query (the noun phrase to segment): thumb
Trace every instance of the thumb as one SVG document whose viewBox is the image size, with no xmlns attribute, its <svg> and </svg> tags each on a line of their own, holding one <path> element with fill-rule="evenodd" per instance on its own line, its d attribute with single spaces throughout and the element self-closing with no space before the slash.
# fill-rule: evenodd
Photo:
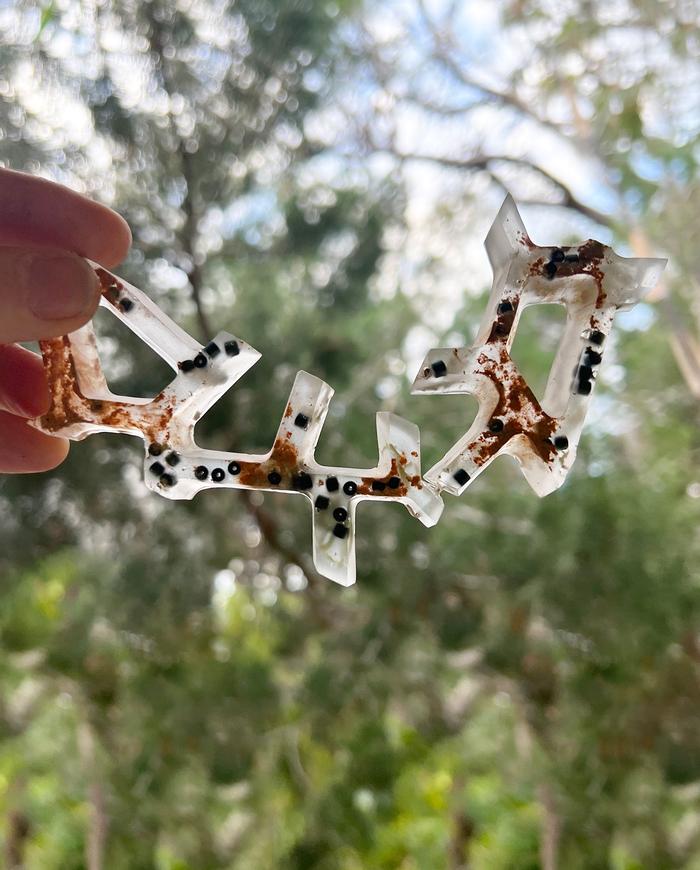
<svg viewBox="0 0 700 870">
<path fill-rule="evenodd" d="M 0 344 L 54 337 L 73 331 L 81 326 L 91 318 L 98 304 L 100 296 L 99 280 L 86 260 L 70 252 L 54 248 L 0 247 Z"/>
</svg>

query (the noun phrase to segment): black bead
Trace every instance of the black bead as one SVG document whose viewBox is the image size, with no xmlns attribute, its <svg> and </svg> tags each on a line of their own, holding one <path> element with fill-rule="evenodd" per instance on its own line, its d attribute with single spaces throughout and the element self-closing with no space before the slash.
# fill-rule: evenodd
<svg viewBox="0 0 700 870">
<path fill-rule="evenodd" d="M 309 422 L 309 417 L 302 413 L 298 413 L 294 421 L 294 425 L 298 427 L 303 429 L 307 429 Z"/>
<path fill-rule="evenodd" d="M 598 365 L 602 362 L 602 355 L 598 352 L 589 347 L 586 350 L 584 356 L 584 363 L 589 366 L 593 366 Z"/>
<path fill-rule="evenodd" d="M 380 480 L 373 480 L 371 486 L 372 490 L 377 491 L 383 491 L 386 487 L 385 482 Z"/>
<path fill-rule="evenodd" d="M 400 477 L 395 476 L 391 476 L 388 482 L 389 489 L 396 489 L 400 487 L 401 483 Z"/>
<path fill-rule="evenodd" d="M 330 501 L 327 496 L 320 495 L 316 497 L 314 504 L 317 510 L 324 510 L 329 507 Z"/>
<path fill-rule="evenodd" d="M 555 447 L 559 450 L 566 450 L 569 445 L 568 438 L 565 436 L 558 436 L 554 438 L 554 443 Z"/>
<path fill-rule="evenodd" d="M 177 452 L 173 451 L 166 455 L 165 460 L 168 465 L 172 467 L 175 467 L 181 462 L 181 458 Z"/>
<path fill-rule="evenodd" d="M 214 342 L 210 342 L 204 349 L 207 354 L 210 358 L 214 358 L 216 356 L 220 353 L 220 349 L 218 345 Z"/>
<path fill-rule="evenodd" d="M 184 372 L 188 372 L 192 371 L 195 367 L 195 363 L 190 359 L 179 362 L 178 365 L 179 369 Z"/>
<path fill-rule="evenodd" d="M 546 275 L 550 280 L 553 279 L 557 271 L 557 267 L 556 263 L 549 262 L 544 265 L 544 271 Z"/>
<path fill-rule="evenodd" d="M 590 381 L 586 380 L 581 380 L 578 384 L 577 392 L 582 395 L 590 395 L 592 389 L 592 385 Z"/>
<path fill-rule="evenodd" d="M 588 380 L 592 379 L 593 375 L 593 371 L 590 365 L 581 365 L 578 370 L 578 376 L 580 380 Z"/>
<path fill-rule="evenodd" d="M 207 363 L 207 357 L 202 353 L 198 353 L 195 357 L 193 361 L 195 367 L 202 368 L 206 367 Z"/>
<path fill-rule="evenodd" d="M 229 463 L 228 468 L 229 474 L 236 475 L 240 473 L 240 466 L 238 462 L 233 461 Z"/>
<path fill-rule="evenodd" d="M 224 347 L 225 351 L 228 356 L 235 356 L 240 353 L 240 349 L 237 341 L 233 340 L 225 341 Z"/>
<path fill-rule="evenodd" d="M 563 251 L 559 248 L 555 248 L 552 253 L 551 257 L 551 261 L 555 263 L 562 263 L 565 259 L 565 255 Z"/>
<path fill-rule="evenodd" d="M 159 462 L 155 462 L 149 466 L 149 471 L 156 476 L 159 476 L 165 472 L 165 467 Z"/>
<path fill-rule="evenodd" d="M 598 330 L 594 330 L 590 332 L 589 341 L 594 344 L 599 346 L 602 345 L 605 339 L 605 334 Z"/>
<path fill-rule="evenodd" d="M 206 466 L 197 466 L 194 471 L 195 476 L 198 480 L 202 481 L 207 479 L 209 473 Z"/>
<path fill-rule="evenodd" d="M 503 301 L 498 305 L 497 310 L 498 314 L 504 314 L 509 313 L 513 311 L 513 305 L 508 301 Z"/>
<path fill-rule="evenodd" d="M 225 473 L 224 469 L 220 468 L 214 468 L 211 473 L 212 480 L 215 482 L 222 482 L 225 478 Z"/>
<path fill-rule="evenodd" d="M 333 512 L 333 516 L 336 521 L 340 523 L 344 522 L 347 518 L 348 514 L 346 509 L 342 507 L 336 507 Z"/>
<path fill-rule="evenodd" d="M 329 492 L 336 492 L 339 488 L 339 483 L 337 477 L 329 477 L 326 481 L 326 487 Z"/>
<path fill-rule="evenodd" d="M 345 538 L 347 536 L 348 530 L 345 526 L 338 522 L 334 527 L 333 531 L 333 535 L 341 539 Z"/>
<path fill-rule="evenodd" d="M 307 490 L 313 488 L 313 481 L 311 475 L 305 472 L 302 472 L 292 477 L 292 484 L 294 489 L 303 490 Z"/>
<path fill-rule="evenodd" d="M 453 477 L 457 482 L 461 486 L 467 483 L 470 479 L 470 475 L 463 469 L 459 469 L 453 473 Z"/>
<path fill-rule="evenodd" d="M 357 484 L 353 481 L 347 481 L 343 486 L 344 493 L 350 496 L 354 495 L 357 491 Z"/>
<path fill-rule="evenodd" d="M 163 451 L 163 446 L 157 443 L 151 443 L 148 448 L 148 453 L 153 456 L 159 456 Z"/>
<path fill-rule="evenodd" d="M 166 487 L 170 487 L 174 485 L 177 479 L 171 473 L 165 473 L 160 476 L 159 480 L 160 484 Z"/>
<path fill-rule="evenodd" d="M 282 478 L 280 473 L 276 471 L 273 471 L 268 474 L 268 480 L 272 485 L 277 485 L 281 482 Z"/>
<path fill-rule="evenodd" d="M 565 260 L 570 263 L 577 262 L 579 261 L 579 256 L 576 252 L 576 254 L 570 254 L 566 255 Z"/>
<path fill-rule="evenodd" d="M 488 429 L 493 433 L 498 433 L 502 431 L 504 427 L 504 424 L 502 420 L 498 418 L 493 418 L 488 425 Z"/>
<path fill-rule="evenodd" d="M 126 298 L 120 300 L 118 304 L 120 309 L 125 313 L 127 313 L 133 309 L 134 305 L 133 300 Z"/>
<path fill-rule="evenodd" d="M 447 367 L 444 361 L 438 360 L 431 364 L 431 368 L 435 377 L 442 377 L 446 375 L 447 371 Z"/>
</svg>

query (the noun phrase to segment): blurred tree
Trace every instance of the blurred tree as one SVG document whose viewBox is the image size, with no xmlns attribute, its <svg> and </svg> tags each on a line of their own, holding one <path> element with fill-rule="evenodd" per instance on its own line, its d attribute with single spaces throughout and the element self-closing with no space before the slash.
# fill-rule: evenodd
<svg viewBox="0 0 700 870">
<path fill-rule="evenodd" d="M 597 403 L 573 478 L 562 491 L 539 503 L 512 467 L 498 464 L 428 532 L 396 507 L 360 510 L 359 587 L 345 591 L 317 580 L 308 562 L 310 517 L 294 499 L 205 492 L 190 504 L 165 503 L 144 492 L 135 442 L 99 436 L 75 447 L 68 463 L 54 474 L 0 481 L 0 643 L 0 795 L 6 863 L 36 868 L 403 868 L 663 868 L 700 866 L 697 592 L 698 412 L 675 368 L 665 330 L 648 306 L 626 319 L 599 385 Z M 697 46 L 680 4 L 577 4 L 563 12 L 543 3 L 496 4 L 481 14 L 474 4 L 382 4 L 359 11 L 350 3 L 197 2 L 19 5 L 2 10 L 0 159 L 14 167 L 47 173 L 113 202 L 135 229 L 134 252 L 122 271 L 202 339 L 227 327 L 265 353 L 261 362 L 202 421 L 204 442 L 251 451 L 270 445 L 296 368 L 311 370 L 339 389 L 319 452 L 323 461 L 362 465 L 375 455 L 373 412 L 396 409 L 421 425 L 427 466 L 471 420 L 470 399 L 411 399 L 406 389 L 426 345 L 469 340 L 481 313 L 488 279 L 472 233 L 498 206 L 490 184 L 513 189 L 521 201 L 565 205 L 569 213 L 532 208 L 542 241 L 602 231 L 619 243 L 630 225 L 673 254 L 672 292 L 693 286 L 691 184 L 674 175 L 676 150 L 691 174 L 698 129 L 687 113 Z M 167 376 L 140 344 L 101 321 L 106 361 L 118 389 L 137 395 L 158 389 Z M 547 309 L 526 318 L 515 350 L 530 378 L 542 380 L 557 340 L 557 322 Z M 668 116 L 677 126 L 648 127 L 662 109 L 669 81 L 687 95 Z M 648 180 L 651 157 L 663 171 Z"/>
<path fill-rule="evenodd" d="M 671 256 L 668 274 L 650 301 L 659 301 L 665 331 L 645 305 L 637 316 L 646 332 L 623 337 L 627 371 L 620 368 L 601 425 L 615 435 L 631 467 L 649 485 L 654 450 L 679 472 L 667 496 L 682 505 L 684 486 L 694 497 L 696 409 L 681 389 L 662 345 L 666 331 L 685 383 L 695 397 L 700 397 L 700 353 L 689 315 L 697 309 L 697 268 L 690 254 L 698 210 L 696 175 L 700 128 L 697 122 L 698 63 L 697 8 L 683 3 L 572 3 L 563 10 L 547 2 L 499 3 L 488 9 L 470 2 L 417 2 L 413 4 L 386 4 L 367 16 L 357 35 L 356 52 L 371 61 L 365 81 L 375 112 L 351 110 L 357 145 L 364 156 L 382 156 L 426 202 L 412 222 L 412 236 L 423 243 L 420 265 L 433 276 L 415 283 L 420 302 L 425 305 L 444 275 L 443 264 L 430 258 L 431 249 L 450 250 L 461 237 L 470 242 L 462 215 L 491 190 L 513 192 L 543 226 L 539 239 L 554 226 L 543 207 L 560 215 L 573 239 L 592 234 L 640 256 L 661 248 Z M 544 867 L 577 866 L 574 855 L 558 858 L 571 814 L 566 795 L 544 783 L 539 792 L 543 814 L 540 860 Z M 505 647 L 517 656 L 527 692 L 534 679 L 535 699 L 558 716 L 556 669 L 549 656 L 518 649 L 509 637 Z M 634 580 L 640 598 L 623 606 L 634 627 L 628 640 L 649 654 L 652 638 L 662 627 L 650 613 L 641 613 L 643 577 L 650 576 L 640 568 Z M 562 627 L 561 614 L 549 612 L 557 592 L 546 584 L 516 621 L 526 636 L 537 626 Z M 674 853 L 666 827 L 650 823 L 652 832 L 635 845 L 648 867 L 688 860 Z M 528 342 L 515 343 L 526 372 L 547 361 L 532 345 L 545 345 L 551 321 L 540 319 Z M 583 539 L 601 556 L 599 542 L 609 540 L 620 550 L 607 522 L 595 533 L 592 517 L 606 511 L 592 505 Z M 553 754 L 555 778 L 566 766 L 551 742 L 553 734 L 536 719 L 533 725 L 540 747 Z M 688 577 L 689 567 L 676 574 L 671 561 L 685 552 L 680 541 L 666 547 L 661 577 Z M 599 860 L 588 852 L 584 866 L 607 865 L 613 853 L 610 839 L 596 837 L 602 849 Z M 666 606 L 691 606 L 693 580 L 686 593 L 665 588 Z M 634 697 L 634 716 L 647 721 L 645 739 L 653 743 L 643 698 Z M 590 470 L 614 480 L 612 463 L 597 456 Z M 571 640 L 588 644 L 595 633 L 589 617 Z M 613 608 L 601 624 L 618 633 L 625 618 Z M 627 692 L 645 669 L 639 662 L 639 671 L 625 667 L 622 684 Z M 611 782 L 627 783 L 630 769 L 620 764 Z M 444 328 L 461 331 L 463 318 L 458 310 Z M 690 770 L 695 749 L 686 744 L 682 757 Z M 570 553 L 571 562 L 583 571 L 583 554 Z M 621 517 L 626 509 L 620 496 L 613 514 Z M 581 613 L 582 599 L 571 595 L 572 608 Z M 652 486 L 654 504 L 659 505 L 661 486 Z M 636 744 L 629 734 L 620 741 L 628 747 Z M 688 710 L 692 729 L 698 725 L 694 711 Z M 581 678 L 580 688 L 587 693 L 592 685 Z M 616 707 L 610 716 L 619 725 L 620 710 Z M 446 242 L 434 241 L 442 226 Z M 627 573 L 619 564 L 615 583 Z M 673 632 L 667 636 L 668 651 L 674 647 Z M 658 763 L 659 747 L 648 749 Z M 631 658 L 629 647 L 615 655 Z M 644 534 L 635 524 L 634 540 Z M 462 261 L 470 269 L 469 251 Z M 556 580 L 559 592 L 568 585 Z"/>
<path fill-rule="evenodd" d="M 693 3 L 628 0 L 613 5 L 577 0 L 561 11 L 545 0 L 503 0 L 487 10 L 473 2 L 417 2 L 405 4 L 384 3 L 358 35 L 357 52 L 372 61 L 366 82 L 381 113 L 359 112 L 358 136 L 364 152 L 390 155 L 399 167 L 435 166 L 448 170 L 451 201 L 483 191 L 482 179 L 498 191 L 512 191 L 522 204 L 553 206 L 582 218 L 573 225 L 587 232 L 595 227 L 643 257 L 660 245 L 671 256 L 672 266 L 652 298 L 660 304 L 677 362 L 692 393 L 700 399 L 700 342 L 687 317 L 689 308 L 697 322 L 698 271 L 688 258 L 687 233 L 668 233 L 668 223 L 697 215 L 698 97 L 700 78 L 697 7 Z"/>
</svg>

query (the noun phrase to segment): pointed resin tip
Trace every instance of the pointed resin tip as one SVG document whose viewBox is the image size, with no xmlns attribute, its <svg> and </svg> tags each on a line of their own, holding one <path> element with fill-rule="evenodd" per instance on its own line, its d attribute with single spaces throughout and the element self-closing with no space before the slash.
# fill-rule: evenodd
<svg viewBox="0 0 700 870">
<path fill-rule="evenodd" d="M 518 250 L 531 248 L 532 244 L 528 236 L 525 226 L 512 196 L 508 195 L 505 199 L 485 239 L 485 245 L 493 271 L 497 273 L 507 265 Z"/>
<path fill-rule="evenodd" d="M 667 263 L 667 259 L 659 258 L 629 258 L 618 256 L 612 250 L 608 249 L 608 254 L 604 261 L 606 270 L 605 279 L 607 298 L 611 304 L 620 309 L 628 309 L 637 303 L 656 286 Z"/>
</svg>

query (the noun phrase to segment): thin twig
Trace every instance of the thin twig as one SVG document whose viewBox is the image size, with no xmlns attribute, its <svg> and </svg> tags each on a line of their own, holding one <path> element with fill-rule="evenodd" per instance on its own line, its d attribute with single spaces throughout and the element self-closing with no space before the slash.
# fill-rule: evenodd
<svg viewBox="0 0 700 870">
<path fill-rule="evenodd" d="M 458 158 L 441 155 L 406 151 L 385 147 L 379 150 L 389 154 L 402 162 L 426 162 L 435 164 L 446 168 L 469 172 L 484 171 L 502 187 L 506 184 L 498 177 L 493 164 L 508 163 L 536 173 L 557 189 L 562 201 L 548 205 L 568 208 L 601 225 L 612 228 L 614 223 L 611 217 L 581 202 L 573 193 L 568 186 L 549 172 L 526 158 L 500 154 L 485 155 L 481 154 L 468 158 Z"/>
</svg>

